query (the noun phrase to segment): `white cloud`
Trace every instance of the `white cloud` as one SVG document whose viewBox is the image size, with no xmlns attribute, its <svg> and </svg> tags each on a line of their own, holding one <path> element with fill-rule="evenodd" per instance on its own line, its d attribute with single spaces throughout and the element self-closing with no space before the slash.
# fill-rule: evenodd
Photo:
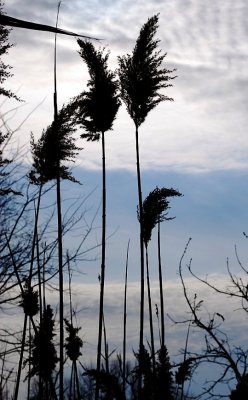
<svg viewBox="0 0 248 400">
<path fill-rule="evenodd" d="M 199 301 L 203 300 L 201 315 L 202 321 L 208 321 L 212 313 L 218 312 L 224 316 L 225 320 L 221 326 L 221 330 L 227 333 L 231 351 L 236 346 L 246 346 L 247 316 L 240 306 L 240 302 L 233 298 L 228 298 L 224 295 L 216 294 L 205 286 L 185 273 L 185 282 L 190 298 L 193 299 L 196 292 Z M 81 283 L 76 275 L 73 280 L 72 291 L 73 306 L 77 312 L 77 325 L 81 326 L 80 335 L 84 341 L 82 361 L 85 366 L 95 362 L 97 345 L 99 299 L 99 283 L 93 284 Z M 106 282 L 105 288 L 104 311 L 109 351 L 115 350 L 115 354 L 122 352 L 124 282 L 117 281 L 115 282 Z M 133 360 L 133 350 L 138 350 L 139 330 L 140 282 L 129 281 L 127 293 L 127 357 Z M 191 318 L 183 293 L 182 286 L 179 279 L 165 281 L 164 290 L 165 312 L 176 321 L 183 321 Z M 175 324 L 166 316 L 166 342 L 172 362 L 178 362 L 181 358 L 179 354 L 184 349 L 188 324 Z M 22 331 L 23 316 L 20 312 L 12 307 L 8 315 L 2 315 L 2 324 L 1 329 L 8 328 Z M 192 327 L 190 333 L 188 345 L 188 351 L 200 351 L 204 346 L 204 332 Z M 222 290 L 231 285 L 227 275 L 213 274 L 208 276 L 208 281 Z M 159 304 L 159 287 L 157 281 L 151 280 L 151 287 L 152 302 L 155 315 L 155 303 Z M 47 302 L 53 305 L 56 314 L 58 299 L 58 292 L 47 290 Z M 203 365 L 203 370 L 199 369 L 198 374 L 195 379 L 198 383 L 210 376 L 211 371 L 206 371 Z M 147 303 L 146 305 L 144 338 L 150 341 L 149 331 Z M 159 345 L 158 324 L 154 314 L 154 330 L 156 341 L 156 349 Z M 65 314 L 67 317 L 69 300 L 68 294 L 65 293 Z M 16 356 L 12 355 L 11 361 L 16 362 Z"/>
<path fill-rule="evenodd" d="M 140 138 L 142 169 L 160 169 L 165 168 L 176 171 L 195 172 L 248 168 L 248 149 L 246 137 L 247 115 L 246 111 L 248 78 L 246 69 L 248 54 L 246 14 L 248 5 L 245 0 L 232 1 L 200 2 L 194 0 L 180 1 L 140 1 L 120 0 L 113 2 L 90 1 L 83 9 L 80 2 L 63 3 L 61 8 L 60 23 L 63 28 L 103 37 L 103 45 L 107 44 L 112 52 L 110 59 L 112 67 L 116 67 L 116 56 L 131 51 L 140 28 L 150 15 L 160 12 L 160 24 L 158 32 L 161 48 L 168 52 L 165 62 L 168 68 L 176 66 L 178 77 L 174 82 L 174 87 L 168 90 L 168 94 L 176 99 L 174 103 L 164 103 L 151 113 L 141 130 Z M 39 136 L 42 128 L 47 126 L 52 117 L 53 67 L 53 35 L 30 33 L 30 31 L 14 30 L 12 38 L 18 45 L 11 50 L 8 60 L 14 67 L 15 76 L 8 82 L 15 88 L 21 86 L 20 95 L 30 103 L 26 108 L 26 112 L 46 98 L 39 111 L 34 113 L 26 124 L 22 136 L 33 130 Z M 73 38 L 58 37 L 58 92 L 60 105 L 84 88 L 87 78 L 87 72 L 76 51 L 77 45 Z M 109 168 L 135 170 L 134 140 L 133 125 L 123 107 L 119 114 L 114 131 L 107 136 L 107 159 Z M 15 16 L 28 19 L 38 20 L 52 24 L 56 14 L 56 8 L 51 1 L 35 3 L 25 0 L 21 9 L 16 7 L 16 1 L 12 0 L 6 6 L 6 11 Z M 98 146 L 87 143 L 81 157 L 84 168 L 99 169 L 101 162 Z M 23 118 L 23 112 L 18 118 Z"/>
</svg>

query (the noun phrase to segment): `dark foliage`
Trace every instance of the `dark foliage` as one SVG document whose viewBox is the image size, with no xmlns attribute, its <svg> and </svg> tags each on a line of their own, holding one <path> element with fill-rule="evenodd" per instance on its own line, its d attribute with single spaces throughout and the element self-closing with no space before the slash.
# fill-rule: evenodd
<svg viewBox="0 0 248 400">
<path fill-rule="evenodd" d="M 155 396 L 156 400 L 160 400 L 164 399 L 168 400 L 172 400 L 174 399 L 173 392 L 173 379 L 172 375 L 170 362 L 168 352 L 166 346 L 162 346 L 158 352 L 158 358 L 156 366 L 156 380 L 155 387 L 154 385 L 156 395 Z"/>
<path fill-rule="evenodd" d="M 143 386 L 141 390 L 141 398 L 145 400 L 152 399 L 154 399 L 154 390 L 155 376 L 152 369 L 152 366 L 150 354 L 144 346 L 143 345 L 139 351 L 139 352 L 134 354 L 138 362 L 138 363 L 137 367 L 133 370 L 134 375 L 136 375 L 138 380 L 140 374 L 143 379 Z"/>
<path fill-rule="evenodd" d="M 138 362 L 137 368 L 136 366 L 132 373 L 138 377 L 141 373 L 143 384 L 141 396 L 142 400 L 160 400 L 164 399 L 169 400 L 173 400 L 173 377 L 172 375 L 168 352 L 166 346 L 162 346 L 157 355 L 156 368 L 155 373 L 152 366 L 151 357 L 148 351 L 147 351 L 143 345 L 143 351 L 134 354 Z"/>
<path fill-rule="evenodd" d="M 19 304 L 23 309 L 24 312 L 27 316 L 32 317 L 38 313 L 39 309 L 39 304 L 38 291 L 34 291 L 32 286 L 30 286 L 28 282 L 26 282 L 21 297 L 22 298 Z"/>
<path fill-rule="evenodd" d="M 11 132 L 8 132 L 4 134 L 0 131 L 0 196 L 4 196 L 10 194 L 21 195 L 21 192 L 19 191 L 14 190 L 11 186 L 10 181 L 11 169 L 11 165 L 14 161 L 12 159 L 8 159 L 3 156 L 3 151 L 11 136 Z"/>
<path fill-rule="evenodd" d="M 168 70 L 164 68 L 160 68 L 166 54 L 161 54 L 161 51 L 157 51 L 159 41 L 153 39 L 158 27 L 158 14 L 148 19 L 141 30 L 134 49 L 132 55 L 128 55 L 119 57 L 119 76 L 121 87 L 121 97 L 125 104 L 129 114 L 136 126 L 140 126 L 145 120 L 147 114 L 163 100 L 173 100 L 173 99 L 159 93 L 160 89 L 170 86 L 167 82 L 175 77 L 168 76 L 175 70 Z"/>
<path fill-rule="evenodd" d="M 121 386 L 116 376 L 103 370 L 101 370 L 98 374 L 98 371 L 94 369 L 90 369 L 83 375 L 86 375 L 92 378 L 96 381 L 98 382 L 100 389 L 103 394 L 103 399 L 108 400 L 125 400 L 125 397 Z"/>
<path fill-rule="evenodd" d="M 74 109 L 71 103 L 68 105 L 63 107 L 59 112 L 57 121 L 52 123 L 47 129 L 43 131 L 41 138 L 35 144 L 33 135 L 31 138 L 31 149 L 33 157 L 33 167 L 29 174 L 30 181 L 35 184 L 44 184 L 51 180 L 58 178 L 70 180 L 74 182 L 76 181 L 69 170 L 68 166 L 61 162 L 74 161 L 75 157 L 80 149 L 75 144 L 75 140 L 71 135 L 75 130 L 73 116 Z"/>
<path fill-rule="evenodd" d="M 247 400 L 248 398 L 248 374 L 244 375 L 241 381 L 241 382 L 238 383 L 235 390 L 233 390 L 230 396 L 230 400 Z"/>
<path fill-rule="evenodd" d="M 26 361 L 31 363 L 30 376 L 39 376 L 47 382 L 51 381 L 52 374 L 55 368 L 56 364 L 58 360 L 54 344 L 53 345 L 54 329 L 54 323 L 53 312 L 50 306 L 48 304 L 43 313 L 41 324 L 39 329 L 35 335 L 32 342 L 32 353 L 31 357 Z"/>
<path fill-rule="evenodd" d="M 2 168 L 6 166 L 11 163 L 11 160 L 3 158 L 3 150 L 2 148 L 6 140 L 9 138 L 10 134 L 11 133 L 2 134 L 0 131 L 0 167 L 1 169 L 0 176 L 6 176 L 6 173 L 2 172 Z M 1 194 L 2 196 L 2 193 Z"/>
<path fill-rule="evenodd" d="M 19 100 L 18 98 L 12 91 L 4 89 L 3 84 L 8 77 L 9 79 L 12 75 L 10 71 L 11 67 L 3 62 L 2 57 L 3 56 L 9 53 L 8 52 L 8 51 L 13 45 L 9 43 L 8 39 L 9 39 L 10 30 L 0 23 L 0 95 L 2 95 L 8 98 L 16 98 L 14 99 Z M 4 14 L 3 8 L 4 4 L 5 3 L 0 0 L 0 18 L 4 16 L 5 12 Z"/>
<path fill-rule="evenodd" d="M 11 77 L 12 75 L 10 72 L 11 67 L 2 60 L 2 56 L 7 55 L 9 49 L 13 46 L 8 42 L 10 30 L 0 24 L 0 95 L 9 98 L 14 98 L 17 100 L 19 100 L 15 94 L 9 90 L 6 90 L 3 86 L 6 79 Z M 1 130 L 0 133 L 0 179 L 6 183 L 5 177 L 9 174 L 2 170 L 11 163 L 11 160 L 7 159 L 3 157 L 3 149 L 6 142 L 9 138 L 10 134 L 8 131 L 5 135 Z M 21 194 L 9 187 L 0 187 L 0 196 L 8 194 Z M 0 16 L 4 14 L 3 9 L 4 3 L 0 0 Z"/>
<path fill-rule="evenodd" d="M 184 360 L 179 367 L 175 375 L 175 379 L 176 383 L 180 385 L 184 383 L 185 381 L 190 379 L 192 374 L 192 366 L 193 360 L 189 358 Z"/>
<path fill-rule="evenodd" d="M 80 47 L 79 54 L 85 62 L 88 68 L 90 78 L 87 85 L 90 91 L 84 92 L 75 99 L 77 106 L 77 122 L 85 129 L 87 133 L 81 135 L 82 138 L 85 138 L 89 141 L 94 141 L 99 140 L 101 133 L 112 129 L 113 122 L 116 116 L 120 103 L 117 94 L 117 83 L 115 80 L 115 74 L 107 69 L 107 64 L 109 53 L 104 54 L 104 50 L 96 50 L 92 43 L 78 39 L 78 43 Z"/>
<path fill-rule="evenodd" d="M 146 247 L 151 238 L 152 229 L 160 222 L 171 219 L 173 218 L 167 217 L 168 213 L 169 205 L 168 197 L 182 196 L 182 194 L 176 190 L 171 188 L 170 189 L 164 188 L 159 189 L 157 186 L 146 198 L 143 203 L 143 225 L 142 223 L 143 231 L 143 239 Z M 138 211 L 138 218 L 140 222 L 140 214 Z"/>
<path fill-rule="evenodd" d="M 68 332 L 68 336 L 65 340 L 66 342 L 65 347 L 67 356 L 73 361 L 76 361 L 82 353 L 80 351 L 83 345 L 83 341 L 82 340 L 78 335 L 78 333 L 81 328 L 76 328 L 66 319 L 64 319 L 64 320 L 66 327 L 66 331 Z"/>
</svg>

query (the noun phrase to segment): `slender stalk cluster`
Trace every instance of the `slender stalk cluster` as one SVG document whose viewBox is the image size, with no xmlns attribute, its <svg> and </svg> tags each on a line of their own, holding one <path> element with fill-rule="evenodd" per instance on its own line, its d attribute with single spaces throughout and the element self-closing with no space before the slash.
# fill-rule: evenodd
<svg viewBox="0 0 248 400">
<path fill-rule="evenodd" d="M 136 157 L 137 177 L 138 199 L 138 210 L 140 226 L 140 259 L 141 279 L 140 322 L 140 328 L 139 351 L 143 353 L 144 305 L 144 276 L 145 272 L 144 251 L 143 206 L 139 148 L 139 127 L 145 120 L 149 112 L 157 106 L 162 101 L 167 100 L 172 101 L 173 99 L 161 93 L 160 90 L 172 86 L 168 82 L 175 77 L 170 75 L 175 71 L 161 68 L 165 55 L 161 51 L 157 50 L 159 41 L 154 39 L 158 26 L 158 15 L 155 15 L 146 22 L 141 29 L 135 46 L 131 55 L 119 57 L 119 67 L 118 71 L 120 83 L 120 94 L 122 99 L 126 106 L 127 110 L 135 125 Z M 141 399 L 142 373 L 140 367 L 139 371 L 138 384 L 139 399 Z M 155 363 L 153 353 L 153 366 Z"/>
<path fill-rule="evenodd" d="M 100 286 L 99 324 L 98 335 L 97 360 L 97 371 L 99 376 L 101 365 L 101 356 L 102 336 L 104 312 L 103 308 L 104 304 L 105 265 L 106 251 L 106 176 L 105 153 L 105 132 L 112 129 L 113 123 L 120 105 L 117 91 L 118 85 L 114 73 L 108 70 L 107 64 L 109 53 L 104 54 L 104 50 L 96 50 L 90 42 L 78 40 L 80 48 L 79 54 L 87 65 L 90 77 L 87 85 L 89 90 L 83 93 L 75 99 L 76 120 L 79 124 L 86 132 L 80 136 L 88 141 L 98 141 L 101 136 L 102 148 L 102 248 L 101 263 Z M 98 400 L 99 396 L 100 383 L 98 379 L 97 383 L 95 399 Z"/>
<path fill-rule="evenodd" d="M 32 366 L 30 372 L 30 376 L 36 375 L 41 376 L 44 380 L 49 382 L 49 383 L 58 360 L 57 355 L 53 341 L 55 335 L 54 330 L 54 323 L 53 311 L 48 304 L 46 308 L 43 312 L 42 321 L 41 319 L 40 327 L 34 337 L 32 343 L 32 354 L 30 360 L 29 360 Z"/>
</svg>

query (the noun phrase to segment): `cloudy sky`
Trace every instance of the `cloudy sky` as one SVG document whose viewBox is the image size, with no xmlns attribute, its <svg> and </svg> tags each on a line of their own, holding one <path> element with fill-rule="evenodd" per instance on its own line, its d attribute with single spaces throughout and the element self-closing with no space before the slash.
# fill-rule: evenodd
<svg viewBox="0 0 248 400">
<path fill-rule="evenodd" d="M 86 2 L 75 0 L 66 0 L 62 3 L 58 26 L 75 32 L 101 38 L 101 45 L 110 50 L 110 68 L 117 68 L 117 56 L 131 52 L 140 29 L 149 16 L 159 13 L 159 28 L 157 33 L 162 51 L 167 53 L 164 66 L 169 69 L 176 68 L 177 77 L 166 93 L 175 102 L 164 102 L 151 112 L 140 131 L 140 151 L 144 197 L 156 186 L 174 187 L 184 194 L 183 198 L 172 200 L 170 213 L 177 219 L 164 224 L 162 250 L 166 268 L 167 284 L 175 285 L 179 260 L 188 238 L 193 237 L 187 256 L 193 259 L 193 265 L 198 274 L 225 274 L 227 256 L 233 267 L 237 265 L 233 246 L 237 244 L 242 261 L 247 256 L 246 241 L 241 232 L 247 231 L 248 165 L 247 117 L 248 83 L 248 27 L 247 23 L 248 5 L 247 0 L 209 0 L 205 1 L 189 0 L 90 0 Z M 134 128 L 123 105 L 112 131 L 106 136 L 106 151 L 108 175 L 108 224 L 107 279 L 116 285 L 123 281 L 126 244 L 131 237 L 129 280 L 134 284 L 139 278 L 136 246 L 138 228 L 136 218 L 136 199 Z M 53 115 L 53 50 L 54 38 L 52 34 L 15 29 L 11 34 L 11 41 L 17 45 L 9 52 L 8 63 L 13 66 L 14 77 L 7 84 L 25 101 L 11 116 L 9 123 L 13 129 L 32 111 L 30 116 L 18 133 L 20 142 L 28 142 L 31 130 L 38 139 L 42 129 L 50 123 Z M 88 76 L 87 71 L 77 52 L 78 46 L 74 38 L 58 36 L 58 99 L 60 106 L 85 88 Z M 92 210 L 99 206 L 101 157 L 99 144 L 83 143 L 75 174 L 82 181 L 85 194 L 96 188 L 91 202 Z M 17 18 L 54 25 L 56 19 L 57 1 L 7 0 L 5 7 L 6 13 Z M 83 263 L 84 281 L 90 285 L 96 283 L 100 262 Z M 15 105 L 6 102 L 2 109 L 7 110 Z M 151 273 L 155 283 L 157 278 L 155 266 Z M 94 240 L 98 240 L 101 234 L 96 231 Z M 152 243 L 150 251 L 156 253 Z"/>
</svg>

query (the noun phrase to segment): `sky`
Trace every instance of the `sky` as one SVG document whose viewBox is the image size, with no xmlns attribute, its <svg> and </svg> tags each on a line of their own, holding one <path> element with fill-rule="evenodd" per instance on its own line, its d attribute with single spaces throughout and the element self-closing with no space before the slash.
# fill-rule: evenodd
<svg viewBox="0 0 248 400">
<path fill-rule="evenodd" d="M 242 262 L 247 258 L 247 242 L 242 233 L 247 230 L 248 164 L 247 120 L 248 80 L 248 27 L 246 17 L 248 13 L 248 4 L 246 0 L 209 0 L 205 1 L 189 0 L 114 0 L 90 0 L 86 2 L 75 0 L 64 0 L 60 8 L 59 27 L 78 33 L 101 38 L 99 45 L 110 51 L 109 65 L 113 70 L 118 66 L 117 57 L 131 52 L 141 26 L 153 15 L 159 13 L 159 28 L 157 34 L 161 50 L 167 53 L 163 65 L 169 69 L 176 69 L 173 87 L 166 89 L 165 94 L 173 98 L 174 102 L 164 102 L 151 112 L 140 130 L 140 156 L 144 197 L 156 187 L 173 187 L 182 193 L 184 197 L 171 200 L 170 215 L 177 218 L 162 225 L 162 248 L 166 281 L 176 299 L 182 288 L 178 280 L 178 264 L 188 239 L 192 238 L 187 254 L 187 261 L 191 258 L 194 270 L 201 276 L 211 275 L 220 279 L 226 274 L 226 257 L 234 269 L 238 266 L 233 247 L 236 243 Z M 134 127 L 125 109 L 122 105 L 112 130 L 106 136 L 107 180 L 107 231 L 108 235 L 106 280 L 110 286 L 110 293 L 115 293 L 123 281 L 127 241 L 131 239 L 129 267 L 129 281 L 133 291 L 129 301 L 134 301 L 140 273 L 137 264 L 138 250 L 138 226 L 136 214 L 137 200 Z M 25 101 L 8 114 L 10 128 L 15 129 L 29 115 L 17 133 L 19 143 L 28 143 L 31 130 L 37 139 L 43 128 L 50 124 L 53 116 L 53 51 L 54 39 L 53 34 L 13 29 L 9 40 L 16 45 L 10 50 L 6 61 L 13 66 L 13 76 L 6 84 Z M 58 101 L 60 106 L 86 88 L 88 73 L 77 52 L 78 46 L 74 38 L 59 36 L 57 44 L 58 78 Z M 75 188 L 69 183 L 64 184 L 65 192 L 86 194 L 94 190 L 86 207 L 90 219 L 100 203 L 101 183 L 101 151 L 99 143 L 78 142 L 84 148 L 80 153 L 74 173 L 84 185 Z M 17 18 L 53 25 L 56 19 L 57 1 L 51 0 L 38 1 L 26 0 L 7 0 L 5 6 L 6 13 Z M 82 262 L 83 278 L 81 284 L 95 293 L 100 262 L 98 260 Z M 89 239 L 96 243 L 100 240 L 100 222 Z M 155 265 L 151 272 L 152 285 L 156 291 L 157 274 Z M 5 111 L 16 107 L 16 103 L 7 102 L 0 108 Z M 151 255 L 156 255 L 155 240 L 151 244 Z M 174 352 L 175 346 L 172 335 L 168 339 Z M 180 315 L 180 310 L 173 307 L 173 313 Z M 226 312 L 234 310 L 228 306 Z M 27 164 L 32 159 L 28 155 Z"/>
</svg>

